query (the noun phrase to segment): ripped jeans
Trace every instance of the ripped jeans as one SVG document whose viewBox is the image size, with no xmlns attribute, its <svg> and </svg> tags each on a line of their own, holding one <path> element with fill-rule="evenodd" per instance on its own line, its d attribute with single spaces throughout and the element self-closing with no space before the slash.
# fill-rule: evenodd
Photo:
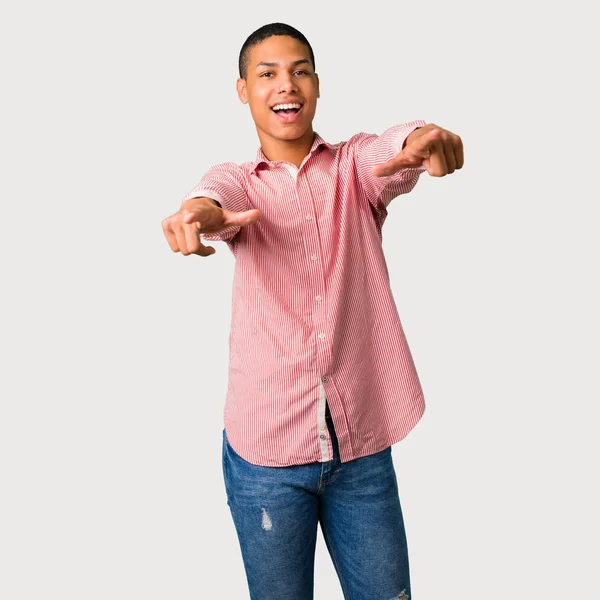
<svg viewBox="0 0 600 600">
<path fill-rule="evenodd" d="M 333 442 L 334 456 L 331 461 L 281 467 L 258 466 L 245 461 L 231 447 L 223 429 L 223 470 L 227 499 L 239 540 L 251 600 L 313 600 L 314 562 L 318 522 L 339 579 L 345 600 L 410 600 L 408 549 L 395 472 L 390 447 L 380 452 L 344 463 L 340 462 L 338 444 L 329 411 L 326 420 Z"/>
</svg>

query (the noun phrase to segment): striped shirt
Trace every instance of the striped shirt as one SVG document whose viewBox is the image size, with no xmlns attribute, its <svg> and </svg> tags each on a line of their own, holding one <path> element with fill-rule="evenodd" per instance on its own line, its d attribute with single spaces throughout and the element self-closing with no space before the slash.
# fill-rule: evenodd
<svg viewBox="0 0 600 600">
<path fill-rule="evenodd" d="M 403 439 L 422 417 L 425 407 L 423 392 L 390 288 L 389 275 L 382 246 L 382 228 L 391 199 L 412 190 L 424 168 L 407 168 L 385 178 L 372 175 L 371 167 L 389 160 L 401 151 L 405 138 L 416 128 L 426 124 L 422 120 L 389 128 L 380 135 L 358 133 L 345 142 L 329 145 L 315 131 L 313 145 L 299 167 L 284 161 L 269 161 L 259 147 L 255 161 L 239 165 L 230 161 L 212 167 L 183 199 L 204 196 L 216 200 L 225 210 L 238 211 L 260 208 L 260 220 L 246 227 L 235 226 L 218 233 L 200 234 L 205 241 L 225 241 L 235 257 L 229 349 L 229 377 L 223 419 L 229 443 L 240 456 L 252 464 L 277 467 L 332 460 L 332 442 L 324 419 L 327 401 L 339 443 L 340 460 L 344 462 L 378 452 Z"/>
</svg>

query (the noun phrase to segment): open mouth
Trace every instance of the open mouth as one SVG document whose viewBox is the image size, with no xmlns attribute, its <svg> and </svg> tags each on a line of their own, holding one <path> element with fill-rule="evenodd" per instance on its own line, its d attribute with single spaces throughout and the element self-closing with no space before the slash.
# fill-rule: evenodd
<svg viewBox="0 0 600 600">
<path fill-rule="evenodd" d="M 294 103 L 294 105 L 277 105 L 271 109 L 282 122 L 286 123 L 290 123 L 296 121 L 300 112 L 302 111 L 303 105 Z"/>
</svg>

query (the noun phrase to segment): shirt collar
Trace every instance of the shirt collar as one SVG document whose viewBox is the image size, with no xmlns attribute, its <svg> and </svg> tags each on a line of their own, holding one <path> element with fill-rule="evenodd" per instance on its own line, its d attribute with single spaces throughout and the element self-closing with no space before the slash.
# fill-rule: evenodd
<svg viewBox="0 0 600 600">
<path fill-rule="evenodd" d="M 256 157 L 255 161 L 251 163 L 251 169 L 250 173 L 254 173 L 257 169 L 260 164 L 264 163 L 269 164 L 274 164 L 280 161 L 269 161 L 262 151 L 262 147 L 259 147 Z M 332 145 L 327 142 L 315 131 L 313 143 L 309 152 L 307 156 L 309 156 L 314 152 L 322 145 L 324 145 L 331 150 Z"/>
</svg>

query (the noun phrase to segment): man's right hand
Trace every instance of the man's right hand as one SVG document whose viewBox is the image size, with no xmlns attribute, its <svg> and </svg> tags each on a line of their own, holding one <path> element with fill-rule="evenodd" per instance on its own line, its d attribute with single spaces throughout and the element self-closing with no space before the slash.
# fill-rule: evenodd
<svg viewBox="0 0 600 600">
<path fill-rule="evenodd" d="M 235 212 L 223 209 L 212 199 L 205 197 L 190 198 L 183 202 L 178 212 L 164 219 L 162 223 L 163 232 L 173 252 L 180 252 L 184 255 L 195 254 L 202 256 L 210 256 L 216 252 L 213 246 L 204 246 L 201 242 L 200 233 L 216 233 L 232 226 L 247 226 L 260 219 L 260 211 L 255 209 L 239 212 Z"/>
</svg>

